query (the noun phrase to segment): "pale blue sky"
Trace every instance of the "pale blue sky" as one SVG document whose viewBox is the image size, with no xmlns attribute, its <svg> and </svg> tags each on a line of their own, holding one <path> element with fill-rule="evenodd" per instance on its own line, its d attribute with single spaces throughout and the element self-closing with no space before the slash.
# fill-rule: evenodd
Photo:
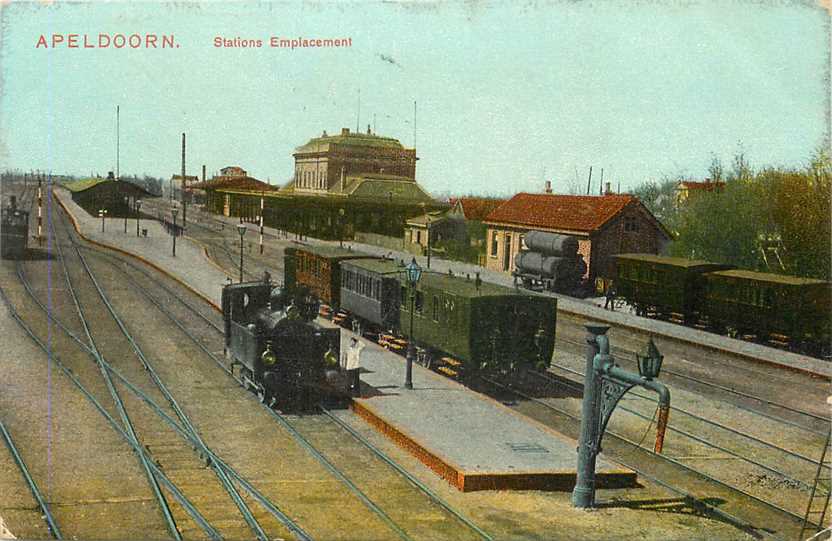
<svg viewBox="0 0 832 541">
<path fill-rule="evenodd" d="M 0 104 L 0 165 L 72 173 L 104 172 L 115 167 L 115 106 L 121 104 L 121 172 L 167 176 L 180 169 L 180 132 L 188 132 L 188 173 L 237 164 L 259 178 L 283 183 L 293 174 L 292 150 L 325 129 L 330 133 L 356 125 L 357 93 L 361 88 L 361 130 L 376 117 L 377 131 L 413 145 L 413 101 L 417 100 L 417 178 L 432 192 L 508 194 L 542 189 L 544 168 L 556 191 L 566 192 L 577 171 L 583 187 L 591 164 L 595 183 L 603 166 L 606 179 L 625 189 L 665 175 L 705 176 L 712 152 L 729 163 L 740 142 L 754 165 L 800 166 L 823 141 L 829 129 L 829 13 L 808 4 L 781 2 L 554 2 L 522 6 L 507 2 L 403 4 L 356 3 L 66 4 L 15 3 L 2 9 L 2 100 Z M 35 49 L 39 35 L 55 33 L 174 33 L 181 48 L 169 50 Z M 212 46 L 214 36 L 267 39 L 271 36 L 352 37 L 353 48 L 343 49 L 217 49 Z"/>
</svg>

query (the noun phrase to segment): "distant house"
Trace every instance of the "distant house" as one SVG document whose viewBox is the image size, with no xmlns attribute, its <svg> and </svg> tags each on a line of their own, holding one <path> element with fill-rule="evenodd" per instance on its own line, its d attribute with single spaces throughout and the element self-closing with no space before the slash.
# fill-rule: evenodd
<svg viewBox="0 0 832 541">
<path fill-rule="evenodd" d="M 424 251 L 427 247 L 428 234 L 430 234 L 430 240 L 433 251 L 437 249 L 441 243 L 455 242 L 464 252 L 469 246 L 478 247 L 484 246 L 485 240 L 485 228 L 481 223 L 489 213 L 505 201 L 500 199 L 472 198 L 449 198 L 450 208 L 444 211 L 436 210 L 408 219 L 405 225 L 405 247 L 414 252 Z"/>
<path fill-rule="evenodd" d="M 450 215 L 448 211 L 435 210 L 406 220 L 404 241 L 406 249 L 419 254 L 428 247 L 428 235 L 430 235 L 430 243 L 435 250 L 437 243 L 450 240 L 464 240 L 465 236 L 464 222 Z"/>
<path fill-rule="evenodd" d="M 514 266 L 514 257 L 520 251 L 525 234 L 532 230 L 545 231 L 575 236 L 579 242 L 579 251 L 587 265 L 586 278 L 594 282 L 596 276 L 607 277 L 612 275 L 613 265 L 612 255 L 620 253 L 660 253 L 672 238 L 671 234 L 634 195 L 614 195 L 584 196 L 520 193 L 491 212 L 484 221 L 488 227 L 486 267 L 493 270 L 511 272 Z"/>
<path fill-rule="evenodd" d="M 205 201 L 209 208 L 221 209 L 221 214 L 228 216 L 239 216 L 249 220 L 254 220 L 259 213 L 259 201 L 242 208 L 239 202 L 232 203 L 232 199 L 228 192 L 241 192 L 266 193 L 278 191 L 278 187 L 249 176 L 245 170 L 237 166 L 230 166 L 221 169 L 220 174 L 207 181 L 195 183 L 189 186 L 189 190 L 198 201 Z"/>
<path fill-rule="evenodd" d="M 721 192 L 725 186 L 725 182 L 720 181 L 716 181 L 706 178 L 703 182 L 691 181 L 680 181 L 676 188 L 676 202 L 677 206 L 684 204 L 693 196 L 703 193 L 712 192 Z"/>
</svg>

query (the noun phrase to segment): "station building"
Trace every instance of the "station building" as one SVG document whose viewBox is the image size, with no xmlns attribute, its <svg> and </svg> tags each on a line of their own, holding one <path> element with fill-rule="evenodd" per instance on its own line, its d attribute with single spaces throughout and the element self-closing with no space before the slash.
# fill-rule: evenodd
<svg viewBox="0 0 832 541">
<path fill-rule="evenodd" d="M 206 206 L 213 212 L 230 216 L 241 216 L 245 221 L 258 222 L 262 200 L 264 225 L 293 233 L 327 239 L 354 239 L 358 234 L 373 235 L 387 239 L 396 238 L 401 245 L 405 221 L 426 211 L 447 209 L 448 205 L 434 200 L 415 180 L 416 150 L 404 147 L 398 140 L 370 133 L 353 133 L 345 127 L 338 135 L 323 134 L 298 147 L 293 155 L 295 162 L 294 177 L 278 191 L 271 186 L 240 181 L 246 174 L 228 174 L 230 168 L 223 169 L 224 175 L 196 186 L 206 191 Z"/>
</svg>

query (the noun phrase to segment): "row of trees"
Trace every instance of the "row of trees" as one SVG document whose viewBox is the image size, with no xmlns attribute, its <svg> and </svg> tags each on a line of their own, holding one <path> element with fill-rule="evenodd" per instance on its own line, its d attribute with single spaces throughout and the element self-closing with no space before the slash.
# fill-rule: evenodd
<svg viewBox="0 0 832 541">
<path fill-rule="evenodd" d="M 770 167 L 754 171 L 743 154 L 737 154 L 731 167 L 727 172 L 717 158 L 713 160 L 710 169 L 711 181 L 725 183 L 721 190 L 693 194 L 687 201 L 677 204 L 675 194 L 680 179 L 669 179 L 644 184 L 633 191 L 676 236 L 670 250 L 670 255 L 728 263 L 742 268 L 829 280 L 832 261 L 832 229 L 830 209 L 830 195 L 832 191 L 832 160 L 827 150 L 821 149 L 816 152 L 805 167 L 796 169 Z"/>
</svg>

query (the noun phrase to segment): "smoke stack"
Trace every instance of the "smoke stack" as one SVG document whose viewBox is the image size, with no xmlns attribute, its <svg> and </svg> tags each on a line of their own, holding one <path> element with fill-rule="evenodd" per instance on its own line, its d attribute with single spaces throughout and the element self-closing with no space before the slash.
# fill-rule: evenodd
<svg viewBox="0 0 832 541">
<path fill-rule="evenodd" d="M 605 191 L 604 195 L 610 195 L 612 194 L 611 189 L 611 184 L 610 182 L 606 182 L 605 185 Z"/>
<path fill-rule="evenodd" d="M 202 169 L 202 182 L 205 182 L 206 180 L 206 166 L 207 165 L 203 164 Z"/>
<path fill-rule="evenodd" d="M 544 193 L 548 194 L 552 194 L 552 192 L 551 181 L 546 180 L 545 183 Z"/>
</svg>

